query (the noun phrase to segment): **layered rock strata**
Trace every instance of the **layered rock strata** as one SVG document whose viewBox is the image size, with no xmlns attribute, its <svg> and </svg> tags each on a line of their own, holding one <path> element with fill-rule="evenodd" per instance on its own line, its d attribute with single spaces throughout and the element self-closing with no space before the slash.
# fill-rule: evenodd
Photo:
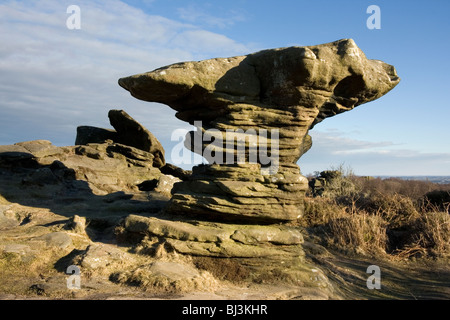
<svg viewBox="0 0 450 320">
<path fill-rule="evenodd" d="M 17 171 L 24 174 L 22 186 L 37 186 L 42 187 L 62 185 L 70 188 L 87 190 L 96 195 L 106 195 L 117 192 L 127 192 L 154 191 L 163 195 L 168 198 L 174 182 L 180 181 L 175 175 L 186 179 L 189 173 L 173 165 L 165 163 L 163 147 L 153 134 L 134 119 L 123 110 L 110 110 L 108 114 L 111 124 L 115 130 L 84 126 L 77 127 L 76 146 L 56 147 L 48 140 L 39 140 L 20 142 L 13 145 L 0 146 L 0 170 Z M 153 187 L 142 190 L 141 185 L 150 185 Z"/>
<path fill-rule="evenodd" d="M 212 163 L 194 169 L 190 180 L 177 184 L 169 210 L 174 212 L 215 214 L 216 216 L 247 217 L 271 220 L 295 220 L 302 215 L 302 199 L 308 185 L 296 162 L 311 147 L 311 139 L 307 132 L 324 119 L 352 109 L 362 104 L 379 98 L 396 86 L 400 80 L 394 67 L 378 60 L 369 60 L 350 38 L 326 44 L 306 47 L 294 47 L 266 50 L 245 56 L 179 63 L 157 69 L 153 71 L 120 79 L 119 84 L 138 99 L 166 104 L 177 111 L 176 117 L 198 127 L 197 132 L 191 132 L 186 140 L 186 146 L 194 152 L 201 154 Z M 226 143 L 229 132 L 236 139 Z M 246 147 L 243 155 L 238 153 L 242 146 Z M 268 167 L 268 171 L 260 170 Z"/>
<path fill-rule="evenodd" d="M 92 144 L 76 146 L 58 147 L 53 145 L 50 141 L 41 140 L 17 143 L 13 145 L 0 146 L 0 168 L 6 172 L 15 171 L 25 174 L 22 180 L 22 186 L 38 186 L 43 187 L 69 184 L 74 190 L 86 189 L 97 195 L 105 195 L 115 192 L 126 192 L 138 189 L 137 185 L 149 180 L 159 180 L 163 176 L 159 169 L 153 166 L 153 154 L 132 147 L 111 142 L 106 142 L 102 144 Z"/>
</svg>

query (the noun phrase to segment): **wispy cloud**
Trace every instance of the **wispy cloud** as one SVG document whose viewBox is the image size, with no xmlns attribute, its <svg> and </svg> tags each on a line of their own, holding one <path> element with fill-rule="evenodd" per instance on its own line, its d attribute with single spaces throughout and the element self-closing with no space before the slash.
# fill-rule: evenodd
<svg viewBox="0 0 450 320">
<path fill-rule="evenodd" d="M 337 130 L 333 131 L 317 131 L 313 130 L 310 133 L 313 139 L 313 147 L 300 159 L 299 163 L 304 173 L 310 173 L 335 167 L 340 164 L 344 164 L 351 167 L 357 174 L 370 175 L 450 175 L 450 153 L 433 153 L 417 150 L 405 148 L 402 144 L 391 141 L 366 141 L 355 138 L 351 138 L 345 133 Z"/>
<path fill-rule="evenodd" d="M 0 44 L 0 144 L 8 144 L 24 140 L 47 139 L 59 145 L 74 143 L 77 125 L 89 125 L 109 127 L 107 112 L 113 108 L 122 108 L 150 129 L 161 140 L 172 130 L 186 125 L 173 117 L 175 112 L 165 106 L 138 101 L 117 85 L 118 78 L 151 70 L 174 62 L 224 55 L 228 56 L 249 53 L 252 49 L 221 34 L 208 31 L 191 23 L 176 21 L 160 16 L 151 15 L 118 0 L 80 0 L 76 1 L 81 10 L 81 30 L 68 30 L 65 22 L 69 15 L 66 10 L 72 1 L 42 0 L 38 1 L 9 1 L 0 3 L 0 19 L 1 23 Z"/>
<path fill-rule="evenodd" d="M 207 7 L 201 7 L 198 5 L 190 4 L 189 6 L 183 7 L 177 9 L 178 16 L 183 20 L 190 23 L 200 23 L 206 26 L 213 27 L 221 28 L 222 29 L 233 25 L 237 22 L 245 21 L 245 15 L 241 12 L 236 11 L 238 10 L 230 10 L 222 12 L 222 16 L 214 15 L 206 11 Z"/>
</svg>

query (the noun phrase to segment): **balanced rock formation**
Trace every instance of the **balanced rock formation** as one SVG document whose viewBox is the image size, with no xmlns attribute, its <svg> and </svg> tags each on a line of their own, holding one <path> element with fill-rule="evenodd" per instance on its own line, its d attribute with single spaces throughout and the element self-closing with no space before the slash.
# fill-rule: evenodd
<svg viewBox="0 0 450 320">
<path fill-rule="evenodd" d="M 198 127 L 197 132 L 191 132 L 186 141 L 186 146 L 210 161 L 210 165 L 195 167 L 190 180 L 176 185 L 169 210 L 173 212 L 214 214 L 224 217 L 240 217 L 272 220 L 295 220 L 302 215 L 302 199 L 309 183 L 295 162 L 310 148 L 312 142 L 307 132 L 324 119 L 352 109 L 362 104 L 379 98 L 396 86 L 400 80 L 394 67 L 378 60 L 369 60 L 350 38 L 326 44 L 306 47 L 294 47 L 266 50 L 244 56 L 179 63 L 157 69 L 153 71 L 120 79 L 119 84 L 140 100 L 163 103 L 177 111 L 176 117 Z M 244 145 L 244 153 L 238 154 Z M 259 170 L 269 166 L 269 170 Z"/>
</svg>

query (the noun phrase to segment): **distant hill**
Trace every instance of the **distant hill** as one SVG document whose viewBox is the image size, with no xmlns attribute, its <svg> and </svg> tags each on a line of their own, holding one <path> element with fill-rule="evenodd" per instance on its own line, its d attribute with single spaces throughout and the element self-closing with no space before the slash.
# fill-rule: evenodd
<svg viewBox="0 0 450 320">
<path fill-rule="evenodd" d="M 378 178 L 385 179 L 392 178 L 396 178 L 404 180 L 410 180 L 427 181 L 440 184 L 450 184 L 450 176 L 375 176 Z"/>
</svg>

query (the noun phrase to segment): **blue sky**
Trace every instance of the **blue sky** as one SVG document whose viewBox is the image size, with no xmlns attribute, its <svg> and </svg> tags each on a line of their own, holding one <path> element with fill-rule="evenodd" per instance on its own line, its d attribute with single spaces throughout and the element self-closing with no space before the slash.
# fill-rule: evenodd
<svg viewBox="0 0 450 320">
<path fill-rule="evenodd" d="M 89 125 L 110 128 L 107 116 L 108 109 L 122 108 L 153 132 L 165 147 L 169 163 L 171 150 L 177 142 L 170 141 L 171 132 L 177 128 L 191 128 L 174 117 L 174 111 L 165 106 L 138 101 L 117 85 L 118 78 L 151 70 L 174 62 L 248 54 L 263 49 L 296 45 L 314 45 L 352 37 L 368 58 L 382 60 L 395 66 L 402 80 L 396 88 L 380 99 L 324 121 L 312 129 L 313 148 L 299 160 L 299 164 L 304 174 L 344 165 L 360 175 L 450 175 L 450 108 L 447 95 L 450 90 L 449 36 L 450 32 L 450 0 L 421 1 L 347 0 L 290 1 L 286 0 L 272 1 L 239 0 L 231 1 L 149 0 L 145 1 L 123 0 L 76 0 L 0 1 L 0 131 L 0 144 L 12 144 L 24 140 L 47 139 L 58 145 L 74 145 L 77 125 Z M 70 30 L 66 28 L 67 6 L 75 4 L 81 8 L 81 30 Z M 367 7 L 374 4 L 381 8 L 381 30 L 370 30 L 366 27 Z"/>
</svg>

